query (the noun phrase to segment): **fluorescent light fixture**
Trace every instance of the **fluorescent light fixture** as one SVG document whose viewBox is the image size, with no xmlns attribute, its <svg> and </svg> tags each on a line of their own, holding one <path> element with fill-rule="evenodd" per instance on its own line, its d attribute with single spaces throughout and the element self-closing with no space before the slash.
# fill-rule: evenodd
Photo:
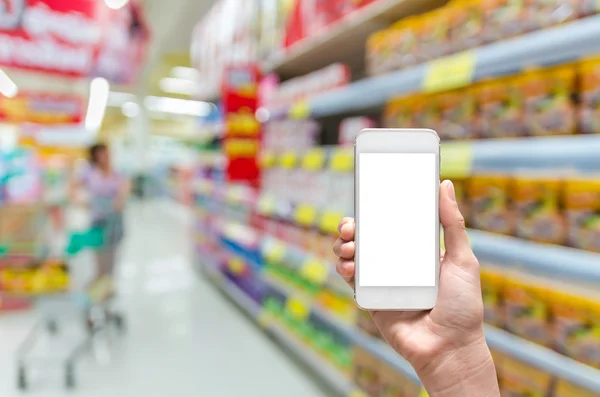
<svg viewBox="0 0 600 397">
<path fill-rule="evenodd" d="M 110 84 L 105 78 L 94 78 L 90 85 L 90 94 L 87 112 L 85 122 L 86 129 L 93 131 L 97 131 L 101 126 L 103 120 L 107 105 L 110 89 Z"/>
<path fill-rule="evenodd" d="M 186 95 L 193 95 L 197 93 L 199 88 L 198 84 L 191 80 L 175 78 L 168 77 L 160 80 L 159 85 L 160 89 L 165 92 L 170 93 L 174 93 Z"/>
<path fill-rule="evenodd" d="M 208 116 L 213 111 L 214 107 L 213 103 L 165 97 L 147 96 L 144 101 L 144 105 L 149 111 L 191 116 L 204 117 Z"/>
<path fill-rule="evenodd" d="M 104 0 L 106 6 L 112 9 L 116 9 L 114 10 L 120 9 L 127 5 L 129 2 L 129 0 Z"/>
<path fill-rule="evenodd" d="M 178 66 L 171 69 L 171 75 L 178 79 L 186 80 L 190 80 L 196 82 L 200 80 L 200 75 L 199 71 L 193 68 L 189 67 Z"/>
<path fill-rule="evenodd" d="M 126 102 L 121 106 L 121 110 L 124 115 L 129 118 L 134 118 L 138 116 L 139 114 L 140 108 L 138 104 L 134 102 L 128 101 L 130 102 Z"/>
<path fill-rule="evenodd" d="M 5 96 L 9 98 L 15 97 L 18 93 L 18 88 L 14 81 L 3 71 L 0 68 L 0 93 Z"/>
</svg>

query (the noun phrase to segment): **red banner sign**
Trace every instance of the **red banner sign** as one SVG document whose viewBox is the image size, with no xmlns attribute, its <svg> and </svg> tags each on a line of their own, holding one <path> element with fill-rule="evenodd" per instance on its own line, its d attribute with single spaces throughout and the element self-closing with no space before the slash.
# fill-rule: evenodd
<svg viewBox="0 0 600 397">
<path fill-rule="evenodd" d="M 76 124 L 82 122 L 84 107 L 83 99 L 77 96 L 71 95 L 39 94 L 21 93 L 14 98 L 8 98 L 0 95 L 0 121 L 12 123 L 31 123 L 47 125 L 70 124 Z"/>
</svg>

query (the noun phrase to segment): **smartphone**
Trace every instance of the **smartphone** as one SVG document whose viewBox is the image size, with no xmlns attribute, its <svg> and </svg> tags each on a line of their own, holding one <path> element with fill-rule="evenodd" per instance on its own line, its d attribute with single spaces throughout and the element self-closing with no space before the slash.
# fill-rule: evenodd
<svg viewBox="0 0 600 397">
<path fill-rule="evenodd" d="M 428 129 L 364 129 L 355 140 L 355 219 L 356 225 L 355 244 L 355 299 L 358 306 L 366 310 L 428 310 L 434 307 L 438 294 L 440 254 L 439 198 L 440 141 L 436 132 Z"/>
</svg>

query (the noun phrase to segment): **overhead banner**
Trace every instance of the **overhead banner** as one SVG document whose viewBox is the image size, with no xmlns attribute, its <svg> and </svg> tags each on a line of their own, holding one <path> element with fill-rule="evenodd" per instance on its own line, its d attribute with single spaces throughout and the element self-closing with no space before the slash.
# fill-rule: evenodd
<svg viewBox="0 0 600 397">
<path fill-rule="evenodd" d="M 71 95 L 41 94 L 30 93 L 21 93 L 13 98 L 8 98 L 0 95 L 0 121 L 11 123 L 30 123 L 46 125 L 69 124 L 77 124 L 81 122 L 83 118 L 84 108 L 84 101 L 82 97 Z"/>
</svg>

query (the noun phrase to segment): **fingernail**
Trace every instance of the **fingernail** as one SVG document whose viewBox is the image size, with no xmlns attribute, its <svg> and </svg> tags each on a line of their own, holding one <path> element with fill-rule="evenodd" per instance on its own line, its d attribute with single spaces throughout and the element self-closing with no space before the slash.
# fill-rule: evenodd
<svg viewBox="0 0 600 397">
<path fill-rule="evenodd" d="M 338 232 L 341 233 L 342 229 L 342 228 L 345 224 L 346 223 L 343 219 L 338 225 Z"/>
<path fill-rule="evenodd" d="M 456 202 L 456 199 L 454 186 L 452 182 L 450 181 L 448 181 L 448 197 L 449 197 L 451 201 Z"/>
</svg>

